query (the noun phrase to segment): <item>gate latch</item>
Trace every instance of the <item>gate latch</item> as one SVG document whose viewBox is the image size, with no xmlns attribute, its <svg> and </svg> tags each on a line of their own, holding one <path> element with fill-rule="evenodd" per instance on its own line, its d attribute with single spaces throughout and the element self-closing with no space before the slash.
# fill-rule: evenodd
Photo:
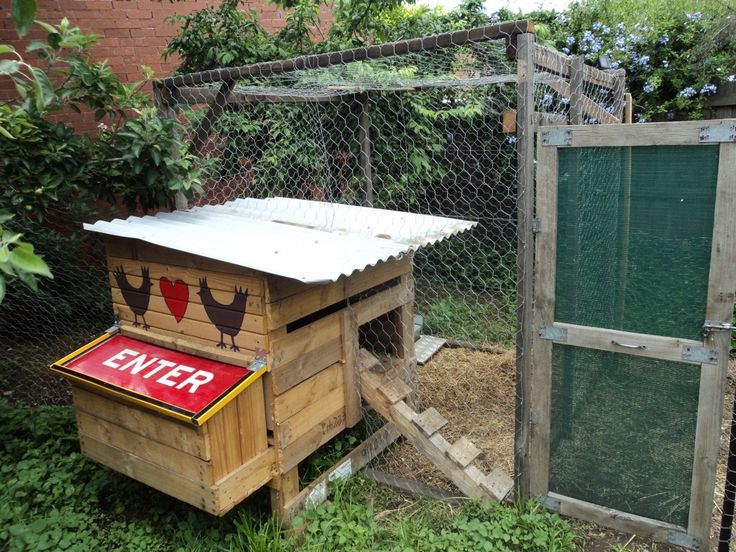
<svg viewBox="0 0 736 552">
<path fill-rule="evenodd" d="M 731 331 L 735 329 L 734 324 L 729 322 L 717 321 L 706 320 L 703 326 L 703 331 L 706 337 L 713 331 Z"/>
</svg>

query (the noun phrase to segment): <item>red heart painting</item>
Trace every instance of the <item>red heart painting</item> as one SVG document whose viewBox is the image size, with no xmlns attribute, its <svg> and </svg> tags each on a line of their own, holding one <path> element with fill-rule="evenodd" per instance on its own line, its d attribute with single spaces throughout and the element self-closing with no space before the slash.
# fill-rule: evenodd
<svg viewBox="0 0 736 552">
<path fill-rule="evenodd" d="M 189 289 L 187 284 L 181 280 L 176 280 L 173 284 L 167 277 L 161 277 L 159 281 L 161 293 L 169 310 L 178 323 L 182 320 L 187 309 L 189 297 Z"/>
</svg>

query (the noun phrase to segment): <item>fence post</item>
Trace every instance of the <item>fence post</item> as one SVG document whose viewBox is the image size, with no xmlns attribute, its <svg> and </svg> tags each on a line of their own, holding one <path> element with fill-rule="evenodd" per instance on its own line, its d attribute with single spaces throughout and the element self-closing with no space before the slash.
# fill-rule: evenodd
<svg viewBox="0 0 736 552">
<path fill-rule="evenodd" d="M 359 164 L 364 180 L 364 198 L 363 205 L 369 207 L 373 207 L 373 187 L 371 157 L 370 116 L 368 109 L 369 96 L 366 92 L 360 98 L 359 133 L 360 151 Z"/>
<path fill-rule="evenodd" d="M 528 453 L 530 412 L 527 406 L 528 390 L 528 375 L 531 369 L 531 345 L 533 337 L 532 317 L 533 273 L 534 161 L 534 131 L 533 124 L 534 102 L 534 63 L 533 59 L 534 35 L 530 33 L 517 35 L 517 160 L 518 164 L 517 181 L 517 304 L 516 375 L 515 450 L 515 470 L 516 492 L 525 499 L 529 498 Z"/>
<path fill-rule="evenodd" d="M 570 124 L 575 125 L 583 124 L 583 113 L 581 100 L 584 93 L 584 59 L 581 55 L 570 58 Z"/>
</svg>

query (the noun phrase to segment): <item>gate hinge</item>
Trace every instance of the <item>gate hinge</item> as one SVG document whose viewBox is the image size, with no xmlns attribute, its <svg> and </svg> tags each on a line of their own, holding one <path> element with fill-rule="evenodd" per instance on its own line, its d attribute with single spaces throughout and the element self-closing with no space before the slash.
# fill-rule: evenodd
<svg viewBox="0 0 736 552">
<path fill-rule="evenodd" d="M 568 330 L 565 328 L 561 328 L 553 326 L 542 326 L 539 330 L 539 335 L 541 338 L 556 342 L 565 343 L 567 342 Z"/>
<path fill-rule="evenodd" d="M 723 123 L 701 126 L 699 133 L 699 143 L 711 143 L 736 142 L 736 124 L 732 123 L 725 124 Z"/>
<path fill-rule="evenodd" d="M 692 550 L 700 550 L 700 541 L 695 537 L 689 535 L 683 532 L 671 530 L 667 532 L 667 539 L 668 543 L 686 548 Z"/>
<path fill-rule="evenodd" d="M 683 345 L 682 350 L 682 360 L 702 364 L 717 364 L 719 359 L 719 352 L 709 347 L 701 346 L 697 346 Z"/>
<path fill-rule="evenodd" d="M 532 220 L 532 233 L 535 234 L 539 233 L 541 230 L 541 221 L 539 218 L 535 217 Z"/>
<path fill-rule="evenodd" d="M 572 143 L 572 131 L 564 129 L 553 129 L 542 131 L 542 146 L 570 146 Z"/>
</svg>

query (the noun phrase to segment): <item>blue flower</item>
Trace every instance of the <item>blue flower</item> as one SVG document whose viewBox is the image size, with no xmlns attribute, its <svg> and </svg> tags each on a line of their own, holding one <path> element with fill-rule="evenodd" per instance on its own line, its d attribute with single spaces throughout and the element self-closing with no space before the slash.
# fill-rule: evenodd
<svg viewBox="0 0 736 552">
<path fill-rule="evenodd" d="M 563 47 L 561 50 L 562 52 L 566 54 L 570 54 L 570 49 L 566 47 Z"/>
<path fill-rule="evenodd" d="M 602 29 L 602 34 L 606 35 L 610 34 L 611 30 L 610 27 L 606 26 L 603 26 Z"/>
<path fill-rule="evenodd" d="M 548 106 L 552 104 L 553 99 L 552 95 L 548 94 L 545 94 L 543 98 L 542 103 L 543 105 Z"/>
<path fill-rule="evenodd" d="M 643 66 L 646 66 L 649 62 L 651 58 L 647 55 L 645 55 L 640 57 L 638 63 Z"/>
<path fill-rule="evenodd" d="M 689 21 L 694 22 L 699 22 L 702 18 L 702 13 L 700 12 L 695 12 L 693 13 L 686 13 L 686 16 Z"/>
<path fill-rule="evenodd" d="M 668 68 L 669 66 L 669 62 L 668 60 L 664 60 L 662 61 L 662 65 L 664 68 Z"/>
<path fill-rule="evenodd" d="M 651 84 L 647 82 L 643 87 L 643 92 L 647 94 L 648 94 L 654 91 L 654 86 Z"/>
<path fill-rule="evenodd" d="M 736 74 L 732 74 L 727 77 L 728 82 L 736 82 Z"/>
<path fill-rule="evenodd" d="M 717 91 L 717 86 L 714 84 L 705 84 L 700 91 L 700 94 L 707 95 L 712 95 L 716 93 Z"/>
<path fill-rule="evenodd" d="M 664 35 L 658 39 L 658 43 L 663 45 L 667 45 L 669 42 L 669 37 L 666 35 Z"/>
<path fill-rule="evenodd" d="M 514 144 L 516 143 L 518 139 L 517 136 L 513 135 L 509 135 L 507 138 L 507 142 L 510 144 Z"/>
<path fill-rule="evenodd" d="M 568 36 L 566 39 L 566 44 L 569 46 L 574 45 L 576 41 L 574 37 L 572 36 Z"/>
<path fill-rule="evenodd" d="M 686 88 L 680 91 L 678 95 L 679 96 L 685 98 L 689 98 L 695 95 L 696 94 L 696 90 L 692 87 L 686 87 Z"/>
<path fill-rule="evenodd" d="M 568 22 L 568 18 L 563 14 L 565 13 L 558 13 L 555 18 L 555 22 L 562 25 L 566 24 Z"/>
<path fill-rule="evenodd" d="M 563 105 L 565 105 L 569 104 L 570 100 L 569 98 L 562 97 L 560 100 L 560 104 Z"/>
<path fill-rule="evenodd" d="M 602 23 L 598 22 L 597 22 L 593 24 L 591 28 L 595 31 L 598 31 L 602 30 L 603 26 Z"/>
</svg>

